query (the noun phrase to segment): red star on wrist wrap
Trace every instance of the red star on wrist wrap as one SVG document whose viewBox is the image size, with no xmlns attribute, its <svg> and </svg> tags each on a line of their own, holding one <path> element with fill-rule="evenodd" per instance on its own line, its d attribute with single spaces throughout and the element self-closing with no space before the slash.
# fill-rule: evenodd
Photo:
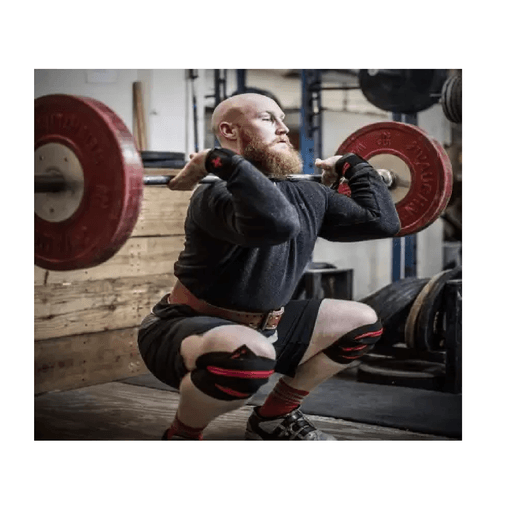
<svg viewBox="0 0 512 512">
<path fill-rule="evenodd" d="M 222 165 L 222 163 L 220 157 L 218 157 L 212 160 L 212 164 L 213 164 L 215 168 L 223 166 Z"/>
</svg>

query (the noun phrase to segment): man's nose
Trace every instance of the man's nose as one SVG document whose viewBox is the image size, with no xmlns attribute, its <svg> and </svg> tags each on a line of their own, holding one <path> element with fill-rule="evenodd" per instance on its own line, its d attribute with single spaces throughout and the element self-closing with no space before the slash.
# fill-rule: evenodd
<svg viewBox="0 0 512 512">
<path fill-rule="evenodd" d="M 277 134 L 287 134 L 289 131 L 288 127 L 285 125 L 284 121 L 280 120 L 277 120 L 277 124 L 276 131 Z"/>
</svg>

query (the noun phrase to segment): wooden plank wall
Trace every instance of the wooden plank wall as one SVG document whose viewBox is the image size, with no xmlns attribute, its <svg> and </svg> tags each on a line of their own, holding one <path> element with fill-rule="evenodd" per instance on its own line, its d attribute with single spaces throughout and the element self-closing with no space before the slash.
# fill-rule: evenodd
<svg viewBox="0 0 512 512">
<path fill-rule="evenodd" d="M 191 192 L 176 192 L 157 186 L 145 187 L 142 210 L 132 235 L 118 253 L 105 263 L 91 269 L 63 272 L 48 271 L 35 266 L 34 277 L 35 319 L 35 393 L 71 389 L 114 380 L 148 372 L 139 355 L 136 341 L 138 324 L 151 308 L 172 286 L 175 280 L 173 272 L 174 264 L 184 244 L 184 222 Z M 146 174 L 176 174 L 166 169 L 150 169 Z"/>
</svg>

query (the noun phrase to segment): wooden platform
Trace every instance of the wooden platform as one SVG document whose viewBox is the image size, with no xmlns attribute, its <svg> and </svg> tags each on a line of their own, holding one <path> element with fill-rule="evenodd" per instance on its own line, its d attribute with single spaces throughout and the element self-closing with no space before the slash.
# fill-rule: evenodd
<svg viewBox="0 0 512 512">
<path fill-rule="evenodd" d="M 158 440 L 174 416 L 178 403 L 179 395 L 174 392 L 155 389 L 119 382 L 110 382 L 68 391 L 45 393 L 35 397 L 35 440 Z M 318 427 L 334 436 L 339 440 L 449 440 L 448 438 L 390 428 L 351 422 L 338 419 L 315 416 L 309 416 Z M 253 408 L 246 406 L 240 409 L 224 415 L 213 421 L 205 431 L 204 440 L 243 440 L 246 422 Z"/>
</svg>

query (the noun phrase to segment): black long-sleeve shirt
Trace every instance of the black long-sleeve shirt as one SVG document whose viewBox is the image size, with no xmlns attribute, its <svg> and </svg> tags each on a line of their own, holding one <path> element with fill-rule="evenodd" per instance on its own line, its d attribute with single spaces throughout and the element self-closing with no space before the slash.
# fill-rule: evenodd
<svg viewBox="0 0 512 512">
<path fill-rule="evenodd" d="M 192 195 L 185 223 L 185 246 L 175 265 L 175 276 L 196 296 L 219 307 L 256 312 L 278 309 L 289 301 L 311 257 L 317 238 L 321 237 L 331 241 L 348 242 L 391 237 L 400 230 L 399 219 L 388 189 L 378 174 L 369 164 L 361 163 L 345 172 L 351 191 L 350 198 L 316 182 L 308 181 L 271 180 L 254 167 L 249 161 L 227 150 L 212 151 L 207 160 L 207 168 L 226 181 L 200 185 Z"/>
</svg>

